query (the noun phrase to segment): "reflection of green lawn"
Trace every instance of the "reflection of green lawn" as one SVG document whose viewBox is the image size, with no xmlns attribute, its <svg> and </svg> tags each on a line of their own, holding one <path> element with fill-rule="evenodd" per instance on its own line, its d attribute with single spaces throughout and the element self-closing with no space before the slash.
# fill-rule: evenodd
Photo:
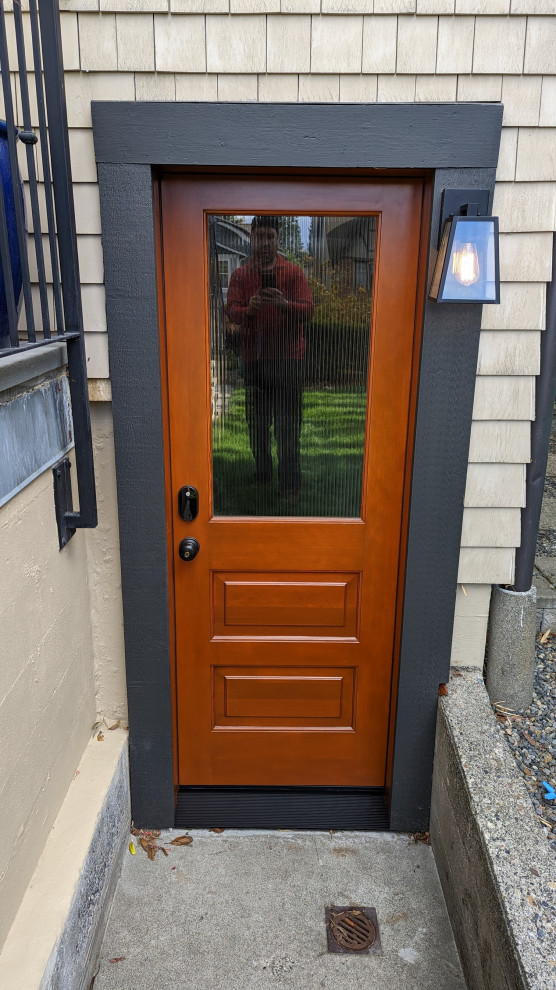
<svg viewBox="0 0 556 990">
<path fill-rule="evenodd" d="M 360 500 L 366 397 L 361 391 L 330 389 L 304 392 L 301 450 L 302 485 L 298 501 L 292 504 L 281 499 L 278 491 L 276 450 L 273 439 L 274 482 L 267 486 L 257 485 L 254 480 L 254 463 L 250 448 L 245 416 L 245 393 L 243 388 L 237 388 L 231 397 L 225 415 L 213 422 L 214 497 L 215 515 L 284 515 L 358 517 L 360 513 Z"/>
</svg>

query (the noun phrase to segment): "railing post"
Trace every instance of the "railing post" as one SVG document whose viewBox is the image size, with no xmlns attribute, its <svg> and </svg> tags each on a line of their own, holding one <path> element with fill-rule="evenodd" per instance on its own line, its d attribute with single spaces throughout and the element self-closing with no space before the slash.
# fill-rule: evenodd
<svg viewBox="0 0 556 990">
<path fill-rule="evenodd" d="M 66 106 L 59 8 L 58 0 L 40 0 L 39 15 L 52 170 L 64 315 L 65 333 L 78 332 L 79 336 L 67 341 L 68 367 L 76 452 L 79 501 L 79 513 L 66 513 L 66 523 L 69 528 L 92 527 L 97 526 L 97 515 L 90 415 L 87 390 L 87 375 L 84 340 L 78 256 Z"/>
</svg>

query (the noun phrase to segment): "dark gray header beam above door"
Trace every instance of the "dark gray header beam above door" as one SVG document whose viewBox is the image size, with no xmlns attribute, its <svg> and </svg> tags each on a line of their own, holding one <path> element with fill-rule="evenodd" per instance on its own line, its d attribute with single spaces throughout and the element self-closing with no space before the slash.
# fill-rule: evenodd
<svg viewBox="0 0 556 990">
<path fill-rule="evenodd" d="M 501 104 L 281 104 L 92 102 L 96 159 L 98 163 L 204 166 L 416 169 L 496 167 L 503 108 Z"/>
</svg>

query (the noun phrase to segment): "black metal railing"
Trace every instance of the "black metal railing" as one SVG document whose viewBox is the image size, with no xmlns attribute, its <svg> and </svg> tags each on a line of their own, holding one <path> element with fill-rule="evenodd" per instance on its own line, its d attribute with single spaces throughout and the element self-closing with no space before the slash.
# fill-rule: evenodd
<svg viewBox="0 0 556 990">
<path fill-rule="evenodd" d="M 3 283 L 0 287 L 1 324 L 0 329 L 0 357 L 58 342 L 66 343 L 74 432 L 79 500 L 79 512 L 65 512 L 65 523 L 68 529 L 97 526 L 97 515 L 78 257 L 58 0 L 28 0 L 28 11 L 22 12 L 20 0 L 13 0 L 13 10 L 4 10 L 4 2 L 0 0 L 0 61 L 6 130 L 0 201 L 0 258 Z M 28 233 L 20 163 L 24 172 L 33 234 Z M 36 272 L 31 280 L 30 265 L 34 260 Z M 36 97 L 36 108 L 31 109 L 31 94 Z M 46 256 L 42 237 L 47 239 Z M 46 257 L 51 263 L 47 274 Z"/>
</svg>

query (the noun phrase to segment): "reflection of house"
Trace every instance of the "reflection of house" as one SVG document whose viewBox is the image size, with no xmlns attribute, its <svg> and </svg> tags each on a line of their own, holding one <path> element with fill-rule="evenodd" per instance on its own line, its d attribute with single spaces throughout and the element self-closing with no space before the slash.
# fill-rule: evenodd
<svg viewBox="0 0 556 990">
<path fill-rule="evenodd" d="M 315 275 L 326 284 L 326 260 L 336 268 L 343 266 L 346 270 L 345 292 L 352 292 L 359 288 L 370 291 L 372 287 L 372 274 L 374 266 L 376 226 L 376 220 L 372 217 L 354 217 L 345 219 L 341 217 L 316 217 L 312 220 L 310 236 L 310 252 L 315 260 Z"/>
<path fill-rule="evenodd" d="M 328 251 L 331 262 L 336 266 L 349 263 L 352 269 L 352 290 L 363 288 L 370 291 L 372 287 L 372 274 L 374 267 L 376 227 L 376 220 L 372 217 L 353 217 L 342 222 L 341 218 L 325 218 Z"/>
<path fill-rule="evenodd" d="M 218 256 L 218 268 L 223 297 L 225 302 L 231 274 L 245 261 L 250 249 L 250 227 L 229 219 L 220 217 L 216 219 L 215 230 L 216 244 Z"/>
</svg>

